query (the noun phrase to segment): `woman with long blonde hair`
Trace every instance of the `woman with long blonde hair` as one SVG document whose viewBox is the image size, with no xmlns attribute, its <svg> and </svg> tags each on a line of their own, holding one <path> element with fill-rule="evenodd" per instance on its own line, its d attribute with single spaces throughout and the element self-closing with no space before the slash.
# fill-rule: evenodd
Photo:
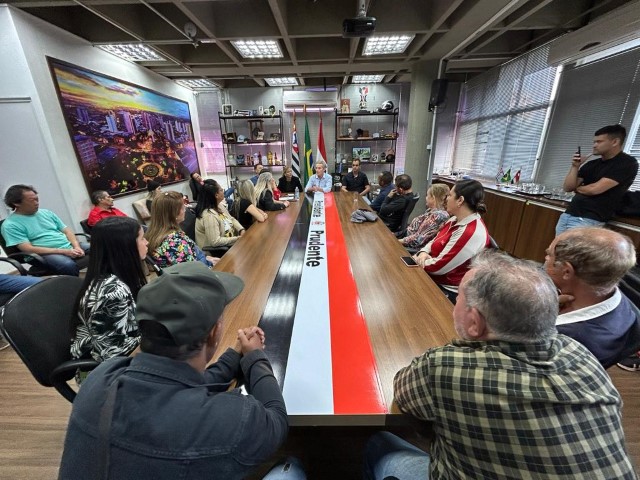
<svg viewBox="0 0 640 480">
<path fill-rule="evenodd" d="M 443 224 L 450 218 L 445 206 L 446 199 L 449 192 L 449 187 L 444 184 L 433 184 L 427 191 L 427 195 L 426 199 L 427 209 L 425 212 L 414 219 L 407 228 L 406 236 L 398 240 L 406 247 L 412 249 L 419 249 L 425 246 L 438 232 Z"/>
<path fill-rule="evenodd" d="M 261 223 L 267 220 L 268 216 L 267 213 L 260 209 L 255 204 L 255 188 L 253 184 L 250 180 L 245 180 L 240 182 L 239 183 L 237 189 L 237 197 L 232 206 L 232 214 L 240 223 L 245 229 L 248 228 L 256 221 Z"/>
<path fill-rule="evenodd" d="M 213 257 L 206 256 L 196 244 L 193 239 L 189 238 L 181 228 L 180 223 L 184 221 L 186 209 L 183 200 L 183 195 L 177 191 L 162 192 L 153 199 L 150 224 L 145 236 L 148 241 L 149 254 L 158 266 L 162 268 L 179 263 L 191 261 L 199 261 L 210 267 L 214 265 L 217 259 Z"/>
<path fill-rule="evenodd" d="M 273 191 L 276 186 L 274 178 L 270 172 L 262 172 L 259 177 L 255 189 L 255 195 L 254 200 L 260 209 L 268 211 L 273 211 L 282 210 L 289 206 L 289 201 L 282 201 L 274 200 Z"/>
</svg>

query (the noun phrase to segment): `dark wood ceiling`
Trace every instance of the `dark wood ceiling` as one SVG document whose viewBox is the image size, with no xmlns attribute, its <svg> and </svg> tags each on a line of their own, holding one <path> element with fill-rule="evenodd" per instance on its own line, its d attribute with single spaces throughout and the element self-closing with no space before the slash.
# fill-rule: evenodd
<svg viewBox="0 0 640 480">
<path fill-rule="evenodd" d="M 420 61 L 444 59 L 445 75 L 450 79 L 463 80 L 504 62 L 571 30 L 578 29 L 604 14 L 632 0 L 366 0 L 367 14 L 377 18 L 375 35 L 407 33 L 415 36 L 403 55 L 362 56 L 364 38 L 342 38 L 342 21 L 357 14 L 359 0 L 2 0 L 7 3 L 87 40 L 95 45 L 105 43 L 145 43 L 160 53 L 166 60 L 140 64 L 169 78 L 209 78 L 222 87 L 264 86 L 264 77 L 295 76 L 303 86 L 350 84 L 352 74 L 383 74 L 386 83 L 409 81 L 413 66 Z M 238 39 L 276 39 L 285 57 L 277 60 L 243 59 L 230 42 Z M 183 31 L 188 21 L 196 26 L 195 40 Z"/>
</svg>

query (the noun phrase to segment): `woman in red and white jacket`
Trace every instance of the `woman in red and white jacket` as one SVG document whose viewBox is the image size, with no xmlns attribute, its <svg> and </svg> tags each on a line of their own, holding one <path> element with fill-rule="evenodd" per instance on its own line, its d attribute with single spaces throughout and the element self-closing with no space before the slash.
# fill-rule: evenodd
<svg viewBox="0 0 640 480">
<path fill-rule="evenodd" d="M 460 282 L 469 268 L 470 260 L 479 252 L 490 245 L 490 236 L 480 215 L 486 212 L 483 186 L 476 180 L 463 180 L 457 182 L 450 191 L 446 199 L 446 210 L 452 216 L 442 227 L 434 238 L 414 257 L 417 263 L 431 276 L 435 283 L 439 285 L 449 299 L 455 303 Z"/>
</svg>

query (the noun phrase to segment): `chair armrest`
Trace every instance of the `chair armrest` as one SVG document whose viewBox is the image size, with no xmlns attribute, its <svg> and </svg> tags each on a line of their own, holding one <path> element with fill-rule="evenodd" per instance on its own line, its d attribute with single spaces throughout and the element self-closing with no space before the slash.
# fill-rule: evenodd
<svg viewBox="0 0 640 480">
<path fill-rule="evenodd" d="M 86 241 L 90 241 L 91 237 L 91 235 L 84 233 L 80 232 L 76 232 L 73 234 L 77 237 L 84 237 L 88 240 Z"/>
<path fill-rule="evenodd" d="M 147 255 L 144 260 L 149 266 L 158 276 L 162 275 L 163 271 L 161 267 L 158 266 L 150 255 Z"/>
<path fill-rule="evenodd" d="M 51 373 L 50 378 L 50 382 L 57 391 L 66 399 L 70 402 L 74 401 L 76 393 L 68 384 L 67 381 L 73 378 L 77 369 L 80 368 L 84 370 L 92 370 L 100 364 L 92 359 L 81 359 L 79 360 L 71 360 L 63 363 L 54 369 Z"/>
<path fill-rule="evenodd" d="M 21 263 L 25 263 L 29 264 L 34 263 L 34 264 L 42 267 L 46 267 L 46 263 L 42 256 L 38 254 L 30 253 L 19 252 L 8 255 L 8 258 L 14 259 Z"/>
<path fill-rule="evenodd" d="M 50 374 L 50 381 L 55 384 L 58 380 L 66 381 L 73 377 L 77 369 L 88 370 L 92 370 L 97 367 L 100 363 L 92 359 L 77 359 L 73 360 L 70 360 L 63 363 L 56 367 Z"/>
<path fill-rule="evenodd" d="M 22 264 L 15 259 L 13 258 L 4 257 L 0 257 L 0 261 L 2 261 L 8 263 L 14 267 L 19 273 L 22 276 L 27 276 L 28 274 L 27 270 L 22 266 Z"/>
<path fill-rule="evenodd" d="M 210 256 L 216 257 L 220 257 L 224 255 L 230 248 L 229 246 L 221 246 L 217 247 L 209 246 L 205 246 L 201 249 Z"/>
</svg>

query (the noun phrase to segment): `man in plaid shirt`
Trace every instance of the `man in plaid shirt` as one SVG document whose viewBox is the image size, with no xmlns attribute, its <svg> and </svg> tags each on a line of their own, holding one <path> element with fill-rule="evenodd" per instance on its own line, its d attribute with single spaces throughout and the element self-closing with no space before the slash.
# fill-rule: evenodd
<svg viewBox="0 0 640 480">
<path fill-rule="evenodd" d="M 395 399 L 401 410 L 420 419 L 433 422 L 435 436 L 430 456 L 385 431 L 373 437 L 369 446 L 366 467 L 369 478 L 426 479 L 428 470 L 432 479 L 521 479 L 528 478 L 561 479 L 637 479 L 626 452 L 621 422 L 621 399 L 603 368 L 584 346 L 570 338 L 556 333 L 555 323 L 558 312 L 558 299 L 555 287 L 547 275 L 534 264 L 492 252 L 483 252 L 473 261 L 471 269 L 463 279 L 453 315 L 456 332 L 461 338 L 446 346 L 430 349 L 396 374 L 394 382 Z"/>
</svg>

